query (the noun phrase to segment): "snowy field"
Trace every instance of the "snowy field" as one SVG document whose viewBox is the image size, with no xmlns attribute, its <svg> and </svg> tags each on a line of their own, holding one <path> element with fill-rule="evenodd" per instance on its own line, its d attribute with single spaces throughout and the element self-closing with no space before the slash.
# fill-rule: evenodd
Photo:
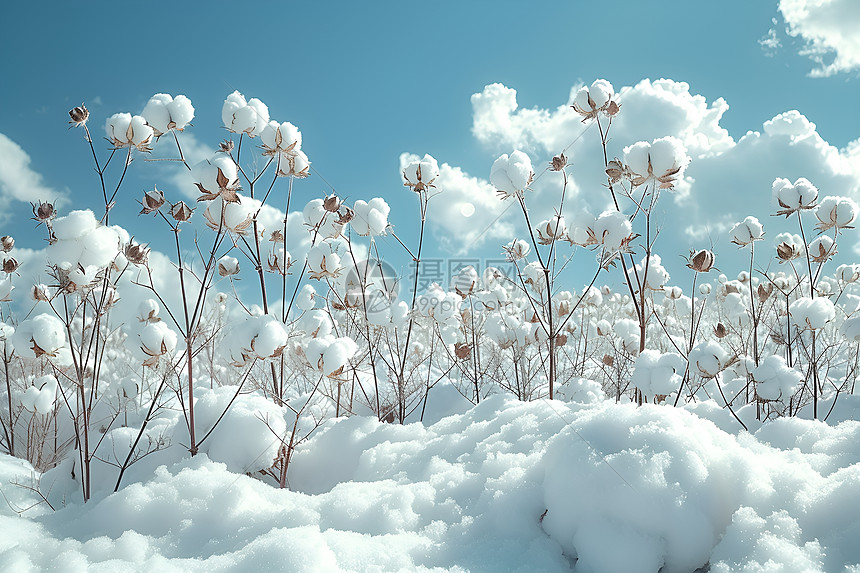
<svg viewBox="0 0 860 573">
<path fill-rule="evenodd" d="M 38 477 L 26 462 L 5 456 L 0 463 L 3 496 L 0 557 L 3 571 L 300 571 L 643 572 L 741 571 L 758 572 L 860 572 L 860 422 L 847 420 L 831 425 L 797 418 L 772 421 L 750 434 L 742 431 L 726 411 L 706 404 L 689 409 L 603 402 L 580 404 L 543 400 L 526 403 L 496 395 L 431 425 L 393 425 L 362 417 L 328 421 L 297 455 L 288 490 L 277 490 L 203 455 L 162 465 L 114 493 L 97 489 L 90 503 L 59 500 L 66 476 L 53 474 L 41 479 L 58 511 L 52 512 L 28 486 Z M 837 411 L 840 416 L 856 418 L 860 404 L 848 400 Z"/>
</svg>

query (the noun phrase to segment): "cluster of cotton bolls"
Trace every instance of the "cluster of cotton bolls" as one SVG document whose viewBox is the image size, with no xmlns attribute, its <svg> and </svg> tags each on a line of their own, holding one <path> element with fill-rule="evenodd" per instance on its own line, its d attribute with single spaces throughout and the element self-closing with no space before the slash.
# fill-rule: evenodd
<svg viewBox="0 0 860 573">
<path fill-rule="evenodd" d="M 772 196 L 773 204 L 779 208 L 776 214 L 783 214 L 787 216 L 799 210 L 804 210 L 814 208 L 818 195 L 818 190 L 808 179 L 800 177 L 792 184 L 788 179 L 782 178 L 775 179 L 772 185 Z"/>
<path fill-rule="evenodd" d="M 447 292 L 439 285 L 434 283 L 427 289 L 425 293 L 417 297 L 415 308 L 418 313 L 429 318 L 438 326 L 441 338 L 447 344 L 453 344 L 464 341 L 461 326 L 460 310 L 462 298 L 454 292 Z"/>
<path fill-rule="evenodd" d="M 194 117 L 194 109 L 189 99 L 183 95 L 179 95 L 174 98 L 168 94 L 161 93 L 152 96 L 142 111 L 141 115 L 152 129 L 157 137 L 166 133 L 172 129 L 182 131 L 188 126 Z"/>
<path fill-rule="evenodd" d="M 768 401 L 784 400 L 793 395 L 803 377 L 801 373 L 787 365 L 785 359 L 778 355 L 770 355 L 762 359 L 759 365 L 752 370 L 751 374 L 756 383 L 755 389 L 757 397 L 761 400 Z"/>
<path fill-rule="evenodd" d="M 688 356 L 688 360 L 691 371 L 706 379 L 715 378 L 728 364 L 729 355 L 721 345 L 713 341 L 704 341 L 693 347 Z"/>
<path fill-rule="evenodd" d="M 52 375 L 47 375 L 36 378 L 33 382 L 26 390 L 21 397 L 21 403 L 25 410 L 42 415 L 47 415 L 53 410 L 56 402 L 58 386 L 58 381 L 56 377 Z"/>
<path fill-rule="evenodd" d="M 656 139 L 651 142 L 641 141 L 624 148 L 624 160 L 632 185 L 639 185 L 645 184 L 651 181 L 656 181 L 660 188 L 672 188 L 676 180 L 683 176 L 683 172 L 690 160 L 681 141 L 672 136 Z"/>
<path fill-rule="evenodd" d="M 534 177 L 534 172 L 530 158 L 523 151 L 515 150 L 510 155 L 504 154 L 495 160 L 490 171 L 490 182 L 503 199 L 520 194 L 530 185 Z"/>
<path fill-rule="evenodd" d="M 681 381 L 681 373 L 685 371 L 686 361 L 677 353 L 662 353 L 656 350 L 646 349 L 639 354 L 636 360 L 631 381 L 645 396 L 666 396 L 678 391 Z"/>
<path fill-rule="evenodd" d="M 181 131 L 190 123 L 194 116 L 194 109 L 189 99 L 183 95 L 179 95 L 174 98 L 168 94 L 159 93 L 151 97 L 140 115 L 132 115 L 128 113 L 117 113 L 106 119 L 105 128 L 108 140 L 117 148 L 136 148 L 141 151 L 150 151 L 153 137 L 157 138 L 171 130 Z"/>
<path fill-rule="evenodd" d="M 52 241 L 45 253 L 50 265 L 56 267 L 62 276 L 58 277 L 61 281 L 60 287 L 67 292 L 74 292 L 81 288 L 91 285 L 96 279 L 99 272 L 114 264 L 120 269 L 126 265 L 122 247 L 130 242 L 130 235 L 119 226 L 106 226 L 101 224 L 91 210 L 76 210 L 53 221 L 52 228 Z"/>
<path fill-rule="evenodd" d="M 170 358 L 176 349 L 179 336 L 159 317 L 160 307 L 158 302 L 153 299 L 144 299 L 139 303 L 137 315 L 138 323 L 129 323 L 124 326 L 127 334 L 126 344 L 135 356 L 142 361 L 143 366 L 154 368 L 162 358 Z"/>
<path fill-rule="evenodd" d="M 228 340 L 230 361 L 234 366 L 242 366 L 253 360 L 262 360 L 280 356 L 288 342 L 288 335 L 282 321 L 271 315 L 262 314 L 257 316 L 247 316 L 242 320 L 231 323 L 231 332 Z"/>
<path fill-rule="evenodd" d="M 294 351 L 310 368 L 327 377 L 339 377 L 348 369 L 350 360 L 358 350 L 358 346 L 352 338 L 345 336 L 337 337 L 332 334 L 333 326 L 331 317 L 322 309 L 313 309 L 305 312 L 297 322 L 296 326 L 299 331 L 304 333 L 294 345 Z"/>
<path fill-rule="evenodd" d="M 388 227 L 388 217 L 391 209 L 384 199 L 376 197 L 367 202 L 358 199 L 353 206 L 353 217 L 350 223 L 354 231 L 361 236 L 377 236 L 384 235 Z"/>
</svg>

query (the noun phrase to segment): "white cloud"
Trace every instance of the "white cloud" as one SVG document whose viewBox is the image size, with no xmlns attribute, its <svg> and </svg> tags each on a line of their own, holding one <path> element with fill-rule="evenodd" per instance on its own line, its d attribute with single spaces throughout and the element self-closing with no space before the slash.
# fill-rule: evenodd
<svg viewBox="0 0 860 573">
<path fill-rule="evenodd" d="M 729 264 L 735 252 L 725 232 L 735 223 L 752 214 L 762 219 L 769 238 L 786 229 L 797 233 L 796 222 L 771 217 L 771 184 L 777 176 L 792 179 L 805 176 L 821 189 L 821 195 L 846 195 L 860 200 L 860 139 L 841 150 L 823 140 L 813 123 L 796 110 L 782 113 L 735 141 L 719 123 L 729 104 L 720 97 L 709 103 L 704 96 L 692 93 L 686 83 L 663 79 L 646 81 L 618 90 L 622 109 L 611 125 L 607 147 L 608 158 L 621 157 L 625 146 L 666 136 L 679 137 L 693 160 L 676 192 L 662 194 L 654 222 L 661 230 L 657 251 L 666 250 L 667 256 L 684 253 L 686 249 L 721 245 Z M 473 135 L 495 153 L 510 152 L 514 147 L 528 150 L 539 175 L 551 157 L 564 149 L 569 159 L 573 202 L 565 204 L 565 210 L 584 207 L 598 213 L 609 204 L 599 133 L 593 121 L 585 126 L 563 106 L 544 109 L 520 109 L 515 90 L 495 83 L 473 97 Z M 557 186 L 546 176 L 537 180 L 531 204 L 548 211 L 557 203 Z M 519 225 L 520 214 L 513 210 L 502 219 Z M 853 245 L 857 238 L 854 232 L 842 240 Z M 846 246 L 842 251 L 847 254 L 852 249 Z"/>
<path fill-rule="evenodd" d="M 860 36 L 857 32 L 860 27 L 860 3 L 855 0 L 780 0 L 779 9 L 788 26 L 788 33 L 793 36 L 802 38 L 806 44 L 801 54 L 810 57 L 818 66 L 811 71 L 812 76 L 823 77 L 860 68 Z"/>
<path fill-rule="evenodd" d="M 52 188 L 45 184 L 42 175 L 30 168 L 31 158 L 20 146 L 5 135 L 0 133 L 0 179 L 0 209 L 6 213 L 0 217 L 7 218 L 9 211 L 6 207 L 13 201 L 36 203 L 40 201 L 53 201 L 57 204 L 62 205 L 67 201 L 67 194 Z"/>
</svg>

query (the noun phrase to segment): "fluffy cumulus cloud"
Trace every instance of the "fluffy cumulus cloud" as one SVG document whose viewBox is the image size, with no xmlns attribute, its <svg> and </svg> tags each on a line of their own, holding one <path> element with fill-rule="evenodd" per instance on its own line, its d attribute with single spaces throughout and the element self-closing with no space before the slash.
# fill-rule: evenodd
<svg viewBox="0 0 860 573">
<path fill-rule="evenodd" d="M 500 242 L 514 234 L 514 226 L 508 219 L 506 210 L 511 204 L 500 201 L 494 188 L 484 179 L 471 176 L 458 167 L 443 163 L 439 166 L 439 175 L 433 184 L 441 193 L 438 197 L 430 200 L 428 221 L 436 237 L 444 248 L 455 254 L 465 254 L 486 241 L 496 239 Z M 404 152 L 400 157 L 401 170 L 418 156 Z"/>
<path fill-rule="evenodd" d="M 31 169 L 31 158 L 20 146 L 4 134 L 0 133 L 0 178 L 0 207 L 5 207 L 12 201 L 16 201 L 36 203 L 41 200 L 46 201 L 55 201 L 61 204 L 65 202 L 65 194 L 46 185 L 41 174 Z"/>
<path fill-rule="evenodd" d="M 805 176 L 821 189 L 821 195 L 843 195 L 857 199 L 860 192 L 860 140 L 840 150 L 823 139 L 812 122 L 798 111 L 790 110 L 776 116 L 736 140 L 719 123 L 730 105 L 720 97 L 709 101 L 705 96 L 691 92 L 688 84 L 668 79 L 644 80 L 631 87 L 615 88 L 622 111 L 613 119 L 607 151 L 610 158 L 623 156 L 623 148 L 634 143 L 673 135 L 685 146 L 691 162 L 673 192 L 663 192 L 657 220 L 662 228 L 661 243 L 677 245 L 677 255 L 686 247 L 702 247 L 702 242 L 722 244 L 725 252 L 732 252 L 727 234 L 734 224 L 752 214 L 764 220 L 767 238 L 785 230 L 785 221 L 767 216 L 775 211 L 770 201 L 772 181 L 779 176 L 794 180 Z M 508 153 L 513 149 L 527 150 L 535 166 L 541 165 L 563 150 L 571 163 L 569 193 L 577 197 L 577 205 L 598 213 L 609 204 L 599 132 L 594 121 L 583 124 L 569 106 L 580 85 L 573 86 L 569 101 L 555 108 L 520 108 L 515 89 L 492 83 L 473 96 L 473 135 L 493 153 Z M 536 166 L 533 205 L 554 204 L 550 173 L 541 173 L 545 168 Z M 516 214 L 512 209 L 503 220 L 515 221 Z"/>
<path fill-rule="evenodd" d="M 817 65 L 810 74 L 814 76 L 827 76 L 860 68 L 860 36 L 856 33 L 860 24 L 860 4 L 855 0 L 780 0 L 779 9 L 787 25 L 789 35 L 801 38 L 805 42 L 801 54 L 809 56 Z"/>
</svg>

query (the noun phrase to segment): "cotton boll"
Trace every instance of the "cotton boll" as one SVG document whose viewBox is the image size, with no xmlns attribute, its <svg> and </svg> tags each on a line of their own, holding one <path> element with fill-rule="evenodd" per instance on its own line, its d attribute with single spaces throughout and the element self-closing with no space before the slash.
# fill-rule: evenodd
<svg viewBox="0 0 860 573">
<path fill-rule="evenodd" d="M 691 371 L 707 379 L 715 377 L 725 366 L 728 356 L 725 350 L 718 343 L 711 341 L 698 343 L 690 352 L 688 358 Z"/>
<path fill-rule="evenodd" d="M 402 171 L 404 185 L 420 192 L 431 186 L 439 176 L 439 168 L 436 159 L 426 153 L 422 159 L 420 159 L 414 156 L 405 166 Z"/>
<path fill-rule="evenodd" d="M 129 141 L 127 134 L 130 126 L 132 117 L 130 113 L 117 113 L 106 119 L 105 128 L 107 139 L 113 144 L 118 146 Z"/>
<path fill-rule="evenodd" d="M 58 385 L 57 379 L 52 375 L 47 375 L 36 379 L 34 382 L 34 387 L 38 386 L 39 390 L 38 394 L 35 398 L 33 405 L 36 412 L 43 415 L 49 414 L 53 409 L 55 404 Z"/>
<path fill-rule="evenodd" d="M 794 393 L 803 377 L 801 373 L 788 366 L 782 356 L 776 355 L 769 355 L 762 360 L 759 366 L 752 370 L 751 374 L 756 383 L 756 393 L 759 398 L 766 401 L 785 400 Z"/>
<path fill-rule="evenodd" d="M 154 134 L 152 129 L 146 122 L 145 118 L 138 116 L 132 116 L 130 124 L 130 134 L 129 143 L 139 148 L 143 148 L 147 142 L 151 139 Z"/>
<path fill-rule="evenodd" d="M 490 182 L 505 198 L 523 191 L 531 183 L 534 173 L 530 157 L 517 149 L 509 155 L 505 154 L 496 159 L 491 169 Z"/>
<path fill-rule="evenodd" d="M 384 235 L 388 226 L 388 216 L 390 212 L 390 208 L 383 198 L 375 198 L 368 202 L 361 200 L 357 200 L 353 209 L 354 215 L 350 223 L 354 231 L 362 236 L 375 236 Z"/>
<path fill-rule="evenodd" d="M 645 178 L 649 175 L 649 155 L 651 145 L 647 142 L 643 141 L 639 141 L 623 149 L 624 157 L 624 161 L 627 167 L 634 173 Z"/>
<path fill-rule="evenodd" d="M 157 301 L 153 299 L 149 298 L 141 301 L 138 306 L 137 317 L 140 322 L 154 322 L 158 321 L 158 314 L 160 309 Z"/>
<path fill-rule="evenodd" d="M 859 207 L 852 199 L 844 197 L 828 196 L 821 201 L 815 211 L 816 216 L 820 222 L 819 227 L 822 231 L 827 230 L 832 228 L 841 229 L 848 227 L 854 222 L 857 217 Z"/>
<path fill-rule="evenodd" d="M 405 324 L 409 314 L 409 305 L 404 301 L 399 301 L 391 306 L 391 319 L 392 325 L 399 327 Z"/>
<path fill-rule="evenodd" d="M 652 171 L 655 177 L 662 177 L 673 173 L 683 168 L 689 161 L 685 148 L 681 141 L 673 137 L 669 136 L 654 140 L 651 144 L 649 152 L 650 160 Z"/>
<path fill-rule="evenodd" d="M 632 233 L 632 225 L 626 216 L 622 213 L 618 211 L 608 210 L 601 214 L 595 221 L 592 228 L 594 236 L 598 244 L 603 245 L 608 251 L 616 251 L 620 249 L 623 243 Z"/>
<path fill-rule="evenodd" d="M 146 354 L 151 357 L 160 356 L 166 354 L 172 354 L 176 347 L 178 338 L 176 333 L 171 330 L 162 320 L 158 322 L 150 322 L 144 327 L 138 335 L 141 347 Z"/>
<path fill-rule="evenodd" d="M 814 330 L 821 329 L 829 322 L 835 318 L 835 308 L 833 303 L 829 299 L 823 298 L 812 299 L 808 297 L 804 297 L 793 302 L 789 307 L 789 313 L 793 322 L 802 329 L 807 328 Z"/>
<path fill-rule="evenodd" d="M 302 138 L 301 133 L 296 126 L 289 122 L 278 123 L 277 121 L 269 121 L 260 132 L 260 137 L 261 143 L 269 153 L 291 153 L 296 152 L 301 148 Z"/>
<path fill-rule="evenodd" d="M 316 227 L 322 222 L 325 217 L 327 212 L 324 207 L 324 199 L 316 198 L 309 201 L 303 209 L 303 216 L 305 224 L 311 227 Z"/>
<path fill-rule="evenodd" d="M 182 130 L 194 119 L 194 109 L 189 98 L 184 95 L 177 95 L 167 106 L 170 116 L 171 121 L 175 123 L 174 129 Z"/>
<path fill-rule="evenodd" d="M 639 352 L 640 340 L 640 334 L 639 325 L 631 319 L 621 319 L 614 323 L 613 329 L 616 335 L 621 341 L 625 351 L 631 354 L 636 354 Z"/>
<path fill-rule="evenodd" d="M 847 338 L 854 341 L 860 341 L 860 317 L 854 316 L 856 317 L 850 317 L 845 319 L 840 329 L 843 335 Z"/>
<path fill-rule="evenodd" d="M 776 178 L 772 185 L 772 200 L 774 205 L 781 208 L 776 214 L 789 214 L 801 209 L 808 209 L 815 205 L 818 195 L 818 189 L 810 182 L 804 178 L 799 178 L 792 184 L 789 180 L 782 178 Z"/>
<path fill-rule="evenodd" d="M 322 373 L 329 377 L 339 376 L 348 367 L 350 358 L 354 355 L 357 350 L 357 345 L 350 337 L 341 337 L 331 342 L 328 346 L 322 353 Z"/>
<path fill-rule="evenodd" d="M 163 134 L 170 130 L 168 126 L 171 120 L 167 104 L 173 101 L 172 95 L 164 94 L 156 94 L 150 98 L 140 115 L 145 118 L 148 124 L 155 130 L 157 134 Z"/>
<path fill-rule="evenodd" d="M 309 284 L 305 284 L 302 288 L 297 297 L 296 304 L 301 310 L 306 311 L 313 309 L 315 305 L 315 298 L 316 292 L 313 286 Z"/>
<path fill-rule="evenodd" d="M 756 217 L 748 216 L 741 222 L 736 224 L 729 233 L 733 243 L 740 245 L 746 245 L 754 241 L 762 239 L 763 235 L 763 227 Z"/>
<path fill-rule="evenodd" d="M 306 312 L 299 321 L 297 325 L 298 329 L 304 332 L 311 337 L 324 337 L 331 333 L 333 327 L 331 319 L 327 313 L 321 309 L 314 309 Z"/>
<path fill-rule="evenodd" d="M 101 268 L 105 268 L 111 264 L 120 252 L 120 239 L 117 233 L 114 229 L 109 227 L 99 226 L 91 231 L 81 238 L 84 247 L 78 260 L 78 263 L 83 266 L 93 266 Z"/>
<path fill-rule="evenodd" d="M 269 122 L 269 112 L 267 106 L 254 97 L 247 103 L 243 95 L 237 91 L 229 95 L 222 108 L 222 119 L 225 127 L 230 131 L 236 133 L 243 133 L 253 137 L 259 135 Z"/>
<path fill-rule="evenodd" d="M 270 315 L 265 315 L 255 320 L 256 333 L 253 342 L 253 349 L 259 359 L 264 359 L 276 356 L 286 345 L 288 341 L 288 336 L 281 321 L 276 319 Z"/>
<path fill-rule="evenodd" d="M 32 339 L 46 354 L 50 355 L 54 353 L 66 344 L 66 332 L 65 327 L 61 321 L 56 317 L 48 314 L 42 314 L 32 318 Z"/>
<path fill-rule="evenodd" d="M 10 295 L 13 289 L 15 288 L 10 277 L 0 279 L 0 301 L 10 301 L 11 299 Z"/>
</svg>

